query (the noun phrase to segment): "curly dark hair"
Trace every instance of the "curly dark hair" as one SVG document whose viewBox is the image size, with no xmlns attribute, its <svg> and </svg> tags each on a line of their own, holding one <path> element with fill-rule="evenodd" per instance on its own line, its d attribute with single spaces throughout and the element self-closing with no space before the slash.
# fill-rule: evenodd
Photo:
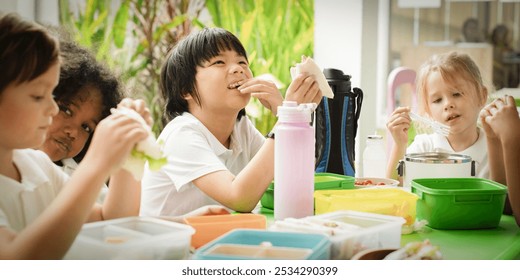
<svg viewBox="0 0 520 280">
<path fill-rule="evenodd" d="M 68 41 L 60 41 L 62 63 L 60 71 L 60 80 L 53 93 L 57 103 L 68 105 L 78 98 L 85 98 L 85 96 L 79 96 L 78 92 L 85 87 L 90 86 L 99 89 L 102 95 L 102 119 L 110 114 L 110 108 L 116 107 L 123 97 L 123 92 L 121 84 L 118 78 L 106 67 L 96 60 L 92 53 L 88 50 L 78 45 L 77 43 Z"/>
<path fill-rule="evenodd" d="M 61 34 L 60 45 L 61 67 L 59 84 L 55 88 L 53 93 L 56 102 L 61 105 L 69 105 L 78 99 L 82 101 L 87 99 L 87 95 L 78 93 L 87 86 L 96 88 L 100 91 L 102 100 L 102 111 L 101 120 L 110 114 L 110 109 L 116 107 L 124 96 L 122 85 L 119 79 L 107 67 L 97 60 L 89 50 L 66 38 Z M 83 149 L 74 159 L 79 162 L 85 154 L 90 143 L 89 138 Z"/>
</svg>

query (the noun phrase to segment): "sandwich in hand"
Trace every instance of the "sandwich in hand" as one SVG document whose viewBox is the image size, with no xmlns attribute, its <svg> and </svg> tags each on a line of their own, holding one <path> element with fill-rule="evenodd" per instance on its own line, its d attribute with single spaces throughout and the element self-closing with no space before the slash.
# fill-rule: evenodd
<svg viewBox="0 0 520 280">
<path fill-rule="evenodd" d="M 149 131 L 148 136 L 145 140 L 139 142 L 132 150 L 130 155 L 123 165 L 123 168 L 131 173 L 136 180 L 141 180 L 144 172 L 144 166 L 147 161 L 150 169 L 154 171 L 158 170 L 167 163 L 167 159 L 163 154 L 161 147 L 157 142 L 155 137 L 151 129 L 146 123 L 139 113 L 127 107 L 121 107 L 116 109 L 114 108 L 111 109 L 112 114 L 122 114 L 139 121 Z"/>
<path fill-rule="evenodd" d="M 303 73 L 308 73 L 315 76 L 323 96 L 331 99 L 335 96 L 325 77 L 319 66 L 315 63 L 313 59 L 302 55 L 302 62 L 297 64 L 293 67 L 290 68 L 291 77 L 294 80 L 298 74 Z"/>
</svg>

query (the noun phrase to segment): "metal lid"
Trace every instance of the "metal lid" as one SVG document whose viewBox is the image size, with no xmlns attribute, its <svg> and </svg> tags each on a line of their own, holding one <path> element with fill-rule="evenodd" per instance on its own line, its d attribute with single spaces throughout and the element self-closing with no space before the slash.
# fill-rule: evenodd
<svg viewBox="0 0 520 280">
<path fill-rule="evenodd" d="M 446 164 L 461 163 L 471 162 L 472 160 L 470 156 L 463 155 L 457 154 L 442 153 L 436 152 L 431 152 L 427 153 L 414 153 L 405 155 L 405 161 L 409 162 L 428 163 L 442 163 Z"/>
</svg>

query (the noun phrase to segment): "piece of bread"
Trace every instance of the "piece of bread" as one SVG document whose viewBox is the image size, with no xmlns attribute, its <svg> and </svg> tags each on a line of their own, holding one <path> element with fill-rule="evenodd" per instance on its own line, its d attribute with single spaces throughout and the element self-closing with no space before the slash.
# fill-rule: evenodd
<svg viewBox="0 0 520 280">
<path fill-rule="evenodd" d="M 298 74 L 303 73 L 307 73 L 311 74 L 315 76 L 323 96 L 331 99 L 335 96 L 325 77 L 321 70 L 311 57 L 302 56 L 302 62 L 297 64 L 293 67 L 290 68 L 291 77 L 294 80 Z"/>
</svg>

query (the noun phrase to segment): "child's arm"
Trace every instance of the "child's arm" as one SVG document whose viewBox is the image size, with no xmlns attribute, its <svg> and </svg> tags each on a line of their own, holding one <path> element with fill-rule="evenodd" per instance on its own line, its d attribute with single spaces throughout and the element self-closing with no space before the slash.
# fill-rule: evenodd
<svg viewBox="0 0 520 280">
<path fill-rule="evenodd" d="M 509 96 L 502 99 L 495 100 L 491 105 L 486 108 L 489 114 L 485 116 L 484 120 L 492 129 L 500 141 L 502 148 L 503 165 L 505 170 L 506 182 L 508 189 L 508 196 L 515 219 L 518 225 L 520 225 L 520 160 L 520 149 L 519 145 L 520 141 L 520 119 L 513 96 Z"/>
<path fill-rule="evenodd" d="M 520 139 L 520 135 L 516 135 L 516 139 L 512 137 L 502 140 L 505 169 L 507 185 L 508 189 L 508 197 L 511 208 L 516 221 L 520 227 L 520 159 L 520 145 L 519 147 Z M 517 127 L 520 128 L 520 124 L 519 122 Z"/>
<path fill-rule="evenodd" d="M 506 178 L 503 155 L 502 146 L 500 140 L 493 130 L 491 126 L 486 122 L 486 117 L 492 116 L 490 110 L 495 107 L 494 102 L 485 107 L 481 112 L 480 115 L 481 122 L 486 135 L 488 158 L 490 169 L 490 179 L 500 183 L 505 184 L 506 182 Z"/>
<path fill-rule="evenodd" d="M 257 204 L 263 194 L 268 186 L 274 178 L 274 139 L 267 139 L 264 144 L 257 153 L 247 165 L 236 177 L 228 170 L 213 172 L 193 180 L 193 183 L 206 194 L 223 205 L 238 212 L 251 212 Z"/>
<path fill-rule="evenodd" d="M 79 232 L 82 226 L 91 214 L 92 209 L 100 189 L 110 174 L 117 170 L 122 164 L 133 146 L 147 136 L 147 132 L 139 122 L 121 115 L 112 115 L 101 121 L 97 127 L 87 154 L 69 180 L 47 209 L 33 222 L 20 232 L 15 234 L 4 227 L 0 229 L 0 258 L 7 259 L 57 259 L 63 257 Z M 103 216 L 103 212 L 99 212 L 99 218 Z"/>
<path fill-rule="evenodd" d="M 131 173 L 124 169 L 120 169 L 110 177 L 109 190 L 106 199 L 102 206 L 96 205 L 93 210 L 89 219 L 89 221 L 105 220 L 130 216 L 138 216 L 139 212 L 141 192 L 141 188 L 140 181 L 136 180 Z M 139 113 L 149 127 L 152 125 L 153 121 L 150 116 L 150 113 L 144 101 L 139 99 L 135 100 L 124 98 L 117 107 L 124 107 L 132 109 Z M 127 142 L 130 146 L 130 150 L 134 147 L 136 142 Z M 104 143 L 104 145 L 111 145 L 108 143 Z"/>
<path fill-rule="evenodd" d="M 89 165 L 81 164 L 48 208 L 33 222 L 24 229 L 17 233 L 11 231 L 5 227 L 0 227 L 0 259 L 58 259 L 63 257 L 67 251 L 86 220 L 92 208 L 100 188 L 108 177 L 109 173 L 108 168 L 94 163 Z"/>
<path fill-rule="evenodd" d="M 398 107 L 392 114 L 389 119 L 387 123 L 387 128 L 391 135 L 394 141 L 394 145 L 392 149 L 388 159 L 386 176 L 389 178 L 398 179 L 398 175 L 396 170 L 399 160 L 403 159 L 406 152 L 407 145 L 408 139 L 408 131 L 411 124 L 411 120 L 408 113 L 411 110 L 407 107 Z"/>
</svg>

